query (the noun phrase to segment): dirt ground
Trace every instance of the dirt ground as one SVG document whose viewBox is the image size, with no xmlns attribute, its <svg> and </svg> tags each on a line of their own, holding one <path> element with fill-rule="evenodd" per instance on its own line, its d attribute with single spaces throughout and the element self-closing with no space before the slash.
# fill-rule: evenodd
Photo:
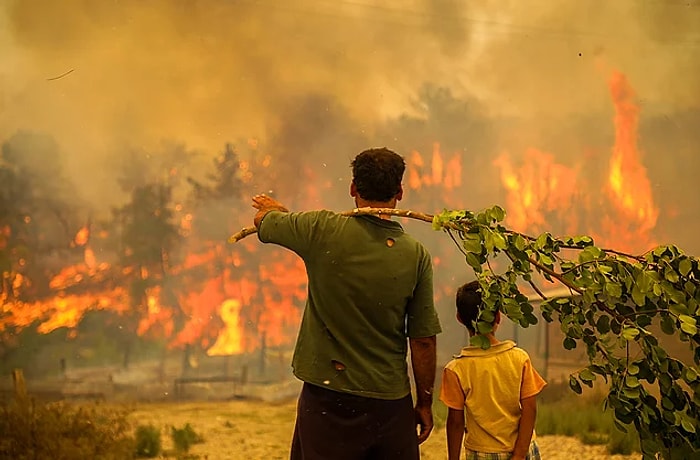
<svg viewBox="0 0 700 460">
<path fill-rule="evenodd" d="M 132 415 L 133 421 L 138 424 L 151 424 L 162 429 L 163 448 L 167 451 L 173 449 L 169 434 L 171 425 L 180 429 L 188 422 L 196 432 L 204 438 L 204 442 L 193 446 L 189 453 L 195 458 L 210 460 L 279 460 L 288 458 L 295 414 L 295 400 L 287 400 L 278 403 L 245 401 L 165 403 L 139 404 Z M 574 438 L 558 436 L 543 436 L 538 439 L 544 460 L 600 460 L 604 459 L 627 460 L 638 460 L 641 456 L 607 456 L 604 446 L 584 446 Z M 437 428 L 421 447 L 422 460 L 444 460 L 446 456 L 444 428 Z M 160 458 L 175 458 L 164 456 Z"/>
</svg>

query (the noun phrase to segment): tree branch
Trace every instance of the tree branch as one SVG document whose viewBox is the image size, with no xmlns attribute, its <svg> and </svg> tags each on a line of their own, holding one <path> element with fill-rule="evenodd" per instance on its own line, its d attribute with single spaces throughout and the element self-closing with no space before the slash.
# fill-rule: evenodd
<svg viewBox="0 0 700 460">
<path fill-rule="evenodd" d="M 356 208 L 352 210 L 341 212 L 338 214 L 345 216 L 353 216 L 368 215 L 381 216 L 386 215 L 409 218 L 419 220 L 426 222 L 432 223 L 433 219 L 433 215 L 415 211 L 390 208 L 372 208 L 366 207 L 364 208 Z M 252 226 L 250 227 L 245 227 L 228 238 L 228 243 L 233 244 L 250 235 L 257 233 L 257 229 Z"/>
</svg>

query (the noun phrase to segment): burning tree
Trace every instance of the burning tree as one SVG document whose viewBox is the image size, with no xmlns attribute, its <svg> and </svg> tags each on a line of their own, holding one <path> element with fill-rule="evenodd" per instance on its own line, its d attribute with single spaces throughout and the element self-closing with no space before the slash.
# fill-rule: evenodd
<svg viewBox="0 0 700 460">
<path fill-rule="evenodd" d="M 64 177 L 58 147 L 50 136 L 31 132 L 18 132 L 2 145 L 0 158 L 0 354 L 4 361 L 10 351 L 19 345 L 18 333 L 25 327 L 39 322 L 42 318 L 33 302 L 53 295 L 50 280 L 52 270 L 65 259 L 76 255 L 76 245 L 73 239 L 77 220 L 74 204 L 69 199 L 75 196 Z"/>
<path fill-rule="evenodd" d="M 124 330 L 124 368 L 128 367 L 133 333 L 140 329 L 148 330 L 151 325 L 142 324 L 153 313 L 157 313 L 161 303 L 173 305 L 177 296 L 171 291 L 175 283 L 170 281 L 170 260 L 179 241 L 178 227 L 173 222 L 173 213 L 170 187 L 162 184 L 149 184 L 134 189 L 131 202 L 119 209 L 115 210 L 115 220 L 122 224 L 122 236 L 121 265 L 126 268 L 126 276 L 129 287 L 129 308 L 124 315 L 126 326 Z"/>
</svg>

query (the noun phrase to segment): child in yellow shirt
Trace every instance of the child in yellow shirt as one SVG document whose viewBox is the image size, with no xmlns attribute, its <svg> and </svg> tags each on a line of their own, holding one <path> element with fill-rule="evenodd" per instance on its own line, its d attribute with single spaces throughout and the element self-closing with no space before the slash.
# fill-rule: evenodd
<svg viewBox="0 0 700 460">
<path fill-rule="evenodd" d="M 513 341 L 498 341 L 494 335 L 501 319 L 499 311 L 494 318 L 493 331 L 486 336 L 492 346 L 486 350 L 471 346 L 463 348 L 460 354 L 448 363 L 443 370 L 440 398 L 449 408 L 446 430 L 449 460 L 459 460 L 463 437 L 467 460 L 537 460 L 541 458 L 535 439 L 536 397 L 547 384 L 533 367 L 526 351 L 517 347 Z M 471 337 L 477 333 L 474 328 L 481 306 L 481 296 L 478 282 L 474 281 L 459 287 L 456 297 L 457 318 L 468 330 Z"/>
</svg>

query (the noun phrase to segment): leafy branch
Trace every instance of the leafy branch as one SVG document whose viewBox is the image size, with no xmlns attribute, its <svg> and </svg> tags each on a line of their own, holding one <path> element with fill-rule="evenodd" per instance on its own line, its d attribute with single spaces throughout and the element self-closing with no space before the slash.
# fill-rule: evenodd
<svg viewBox="0 0 700 460">
<path fill-rule="evenodd" d="M 633 424 L 639 433 L 644 459 L 653 459 L 658 453 L 667 458 L 686 458 L 687 453 L 700 451 L 700 442 L 695 429 L 700 418 L 700 376 L 698 371 L 700 335 L 697 328 L 700 312 L 700 263 L 673 245 L 657 247 L 639 256 L 597 247 L 590 236 L 556 238 L 547 232 L 535 237 L 512 231 L 501 225 L 506 213 L 502 208 L 495 206 L 478 213 L 462 210 L 447 210 L 435 216 L 432 228 L 448 232 L 474 271 L 481 286 L 484 307 L 476 321 L 476 329 L 483 334 L 490 332 L 495 312 L 500 311 L 524 328 L 537 323 L 530 300 L 519 290 L 524 281 L 544 300 L 540 305 L 541 316 L 548 322 L 558 321 L 565 336 L 563 346 L 568 350 L 584 345 L 589 362 L 588 366 L 570 375 L 569 384 L 574 393 L 582 393 L 582 385 L 592 387 L 597 375 L 609 383 L 606 405 L 613 410 L 616 425 L 624 431 L 626 425 Z M 656 325 L 663 332 L 687 343 L 693 357 L 693 363 L 685 363 L 668 355 L 652 331 Z M 558 283 L 569 289 L 569 295 L 548 298 L 532 277 L 536 273 L 547 282 Z M 474 336 L 473 344 L 487 348 L 490 344 L 483 336 Z M 639 350 L 639 357 L 631 358 L 630 349 Z M 493 263 L 501 262 L 500 253 L 506 254 L 506 264 Z"/>
<path fill-rule="evenodd" d="M 345 211 L 343 215 L 387 215 L 411 218 L 432 223 L 433 229 L 447 233 L 474 272 L 481 287 L 483 307 L 474 326 L 482 334 L 472 337 L 473 345 L 489 348 L 488 340 L 483 336 L 493 330 L 492 323 L 498 310 L 524 328 L 539 322 L 528 296 L 521 292 L 521 287 L 528 285 L 541 297 L 540 313 L 547 322 L 558 321 L 564 334 L 563 347 L 568 350 L 584 346 L 590 365 L 569 375 L 569 386 L 575 393 L 582 393 L 582 386 L 592 387 L 599 375 L 608 385 L 606 404 L 613 412 L 616 425 L 624 431 L 631 423 L 637 430 L 644 459 L 654 459 L 659 452 L 664 458 L 688 458 L 689 453 L 700 451 L 700 439 L 695 428 L 700 420 L 700 336 L 698 328 L 700 317 L 700 264 L 697 258 L 685 254 L 674 245 L 659 246 L 641 255 L 634 255 L 615 250 L 597 247 L 590 236 L 555 237 L 548 233 L 532 236 L 508 229 L 501 224 L 506 214 L 502 208 L 496 206 L 476 213 L 465 210 L 446 210 L 436 215 L 403 210 L 366 208 Z M 656 329 L 687 344 L 693 358 L 691 364 L 671 357 L 660 344 L 656 335 Z M 565 286 L 570 294 L 548 298 L 539 284 L 543 281 Z M 228 238 L 231 243 L 256 232 L 251 226 Z"/>
</svg>

